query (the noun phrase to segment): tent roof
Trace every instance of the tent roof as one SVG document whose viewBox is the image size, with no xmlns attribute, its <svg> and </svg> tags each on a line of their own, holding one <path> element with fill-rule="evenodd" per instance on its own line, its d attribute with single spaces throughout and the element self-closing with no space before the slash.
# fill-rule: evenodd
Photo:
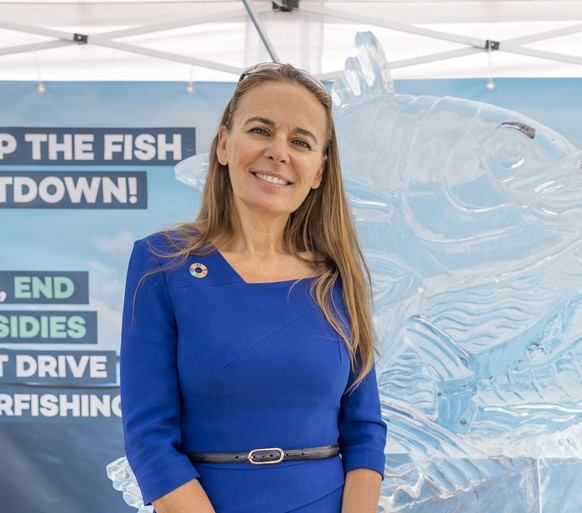
<svg viewBox="0 0 582 513">
<path fill-rule="evenodd" d="M 117 1 L 73 0 L 0 1 L 0 79 L 5 80 L 123 80 L 234 81 L 244 67 L 257 61 L 274 60 L 291 62 L 324 78 L 332 78 L 342 72 L 345 58 L 355 53 L 354 36 L 357 31 L 371 30 L 382 43 L 396 79 L 418 78 L 529 76 L 582 76 L 582 2 L 577 0 L 519 1 L 506 0 L 422 1 L 371 0 L 367 1 L 331 0 L 327 1 L 299 0 L 299 7 L 289 12 L 280 9 L 281 3 L 262 0 Z M 487 41 L 493 50 L 487 52 Z"/>
</svg>

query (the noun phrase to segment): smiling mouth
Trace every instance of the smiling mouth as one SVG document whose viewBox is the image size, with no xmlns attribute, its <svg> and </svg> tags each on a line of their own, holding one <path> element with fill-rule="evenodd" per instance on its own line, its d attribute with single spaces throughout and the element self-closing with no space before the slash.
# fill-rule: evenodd
<svg viewBox="0 0 582 513">
<path fill-rule="evenodd" d="M 277 185 L 287 185 L 290 183 L 278 177 L 277 177 L 256 172 L 257 173 L 253 173 L 256 177 L 263 181 Z"/>
</svg>

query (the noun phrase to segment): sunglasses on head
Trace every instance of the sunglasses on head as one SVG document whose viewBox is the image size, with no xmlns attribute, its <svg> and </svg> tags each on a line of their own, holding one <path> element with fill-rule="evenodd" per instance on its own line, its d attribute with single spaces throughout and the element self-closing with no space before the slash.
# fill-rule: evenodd
<svg viewBox="0 0 582 513">
<path fill-rule="evenodd" d="M 284 64 L 273 62 L 265 62 L 253 65 L 244 70 L 239 79 L 239 83 L 243 80 L 248 76 L 254 73 L 259 72 L 265 70 L 277 70 L 281 68 Z M 317 87 L 323 91 L 329 96 L 329 92 L 323 83 L 308 72 L 304 70 L 296 68 L 299 73 Z"/>
</svg>

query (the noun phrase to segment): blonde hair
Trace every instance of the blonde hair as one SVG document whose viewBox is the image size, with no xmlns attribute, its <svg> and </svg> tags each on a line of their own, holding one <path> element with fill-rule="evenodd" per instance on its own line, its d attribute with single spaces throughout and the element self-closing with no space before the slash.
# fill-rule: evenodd
<svg viewBox="0 0 582 513">
<path fill-rule="evenodd" d="M 307 252 L 315 256 L 318 275 L 313 284 L 312 294 L 327 319 L 347 345 L 353 370 L 356 376 L 352 387 L 357 386 L 374 365 L 374 337 L 370 301 L 371 291 L 370 276 L 361 251 L 342 182 L 338 150 L 332 115 L 332 105 L 330 95 L 302 71 L 287 64 L 275 68 L 261 69 L 245 76 L 238 84 L 223 114 L 220 125 L 229 130 L 241 99 L 251 88 L 266 82 L 287 82 L 301 85 L 314 94 L 326 111 L 326 143 L 324 147 L 325 164 L 321 185 L 316 189 L 312 189 L 300 207 L 290 215 L 284 233 L 284 242 L 291 253 L 302 259 L 300 253 Z M 231 185 L 227 167 L 220 164 L 217 157 L 218 135 L 216 135 L 211 146 L 208 171 L 199 213 L 195 221 L 181 224 L 164 233 L 175 251 L 171 256 L 185 257 L 192 254 L 206 254 L 230 242 L 236 233 L 236 218 Z M 333 303 L 332 292 L 337 281 L 341 281 L 348 325 L 343 321 L 339 307 Z"/>
</svg>

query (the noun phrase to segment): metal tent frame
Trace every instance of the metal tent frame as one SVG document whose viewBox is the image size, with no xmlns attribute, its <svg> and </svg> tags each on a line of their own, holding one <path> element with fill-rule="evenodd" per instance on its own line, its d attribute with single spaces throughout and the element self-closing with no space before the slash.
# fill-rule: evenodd
<svg viewBox="0 0 582 513">
<path fill-rule="evenodd" d="M 285 5 L 259 0 L 222 1 L 206 2 L 199 0 L 165 4 L 175 7 L 175 15 L 170 14 L 163 21 L 133 23 L 130 13 L 122 23 L 130 26 L 117 29 L 99 31 L 83 12 L 84 6 L 109 7 L 113 17 L 107 24 L 115 25 L 114 6 L 130 7 L 132 12 L 147 11 L 154 4 L 130 1 L 102 4 L 90 0 L 82 3 L 68 2 L 54 7 L 71 17 L 71 12 L 78 10 L 78 19 L 86 22 L 71 32 L 54 27 L 59 24 L 58 14 L 45 26 L 35 23 L 22 23 L 24 7 L 31 9 L 40 4 L 7 2 L 0 2 L 0 29 L 23 36 L 31 36 L 34 40 L 25 44 L 1 45 L 10 39 L 0 38 L 0 71 L 4 66 L 6 80 L 11 78 L 11 67 L 2 63 L 6 56 L 33 54 L 37 60 L 40 52 L 56 51 L 64 47 L 88 46 L 143 56 L 198 68 L 226 73 L 232 81 L 249 62 L 232 63 L 227 60 L 205 58 L 200 50 L 188 54 L 136 43 L 138 36 L 167 35 L 169 39 L 175 30 L 235 23 L 244 24 L 247 39 L 254 39 L 255 59 L 247 51 L 247 59 L 253 62 L 265 55 L 268 60 L 280 61 L 285 52 L 278 47 L 282 36 L 273 32 L 280 29 L 283 21 L 291 34 L 304 29 L 303 24 L 334 23 L 352 27 L 371 27 L 435 42 L 444 42 L 454 47 L 440 51 L 425 51 L 413 56 L 391 60 L 391 68 L 395 70 L 454 60 L 467 56 L 486 53 L 491 61 L 491 52 L 509 54 L 572 65 L 574 75 L 582 76 L 582 1 L 548 2 L 523 2 L 513 1 L 417 2 L 380 1 L 364 2 L 301 0 L 298 9 L 284 9 Z M 561 26 L 512 37 L 480 37 L 432 28 L 424 9 L 430 9 L 438 13 L 437 22 L 444 23 L 447 11 L 452 19 L 477 19 L 481 14 L 484 20 L 499 24 L 518 21 L 541 22 L 544 11 L 541 4 L 553 14 L 549 18 Z M 577 54 L 540 48 L 539 43 L 559 40 L 573 35 L 581 41 Z M 322 79 L 332 79 L 343 73 L 341 66 L 328 70 L 302 63 L 301 67 L 309 69 Z M 192 48 L 204 48 L 204 41 L 198 37 L 192 39 Z M 275 11 L 281 11 L 273 27 L 269 27 Z M 483 63 L 480 73 L 484 76 L 491 72 Z M 301 48 L 302 54 L 309 53 L 312 48 Z M 279 36 L 279 43 L 273 42 L 273 35 Z M 190 16 L 182 16 L 187 11 L 193 12 Z M 412 6 L 417 10 L 416 22 Z M 521 7 L 522 16 L 516 15 Z"/>
</svg>

